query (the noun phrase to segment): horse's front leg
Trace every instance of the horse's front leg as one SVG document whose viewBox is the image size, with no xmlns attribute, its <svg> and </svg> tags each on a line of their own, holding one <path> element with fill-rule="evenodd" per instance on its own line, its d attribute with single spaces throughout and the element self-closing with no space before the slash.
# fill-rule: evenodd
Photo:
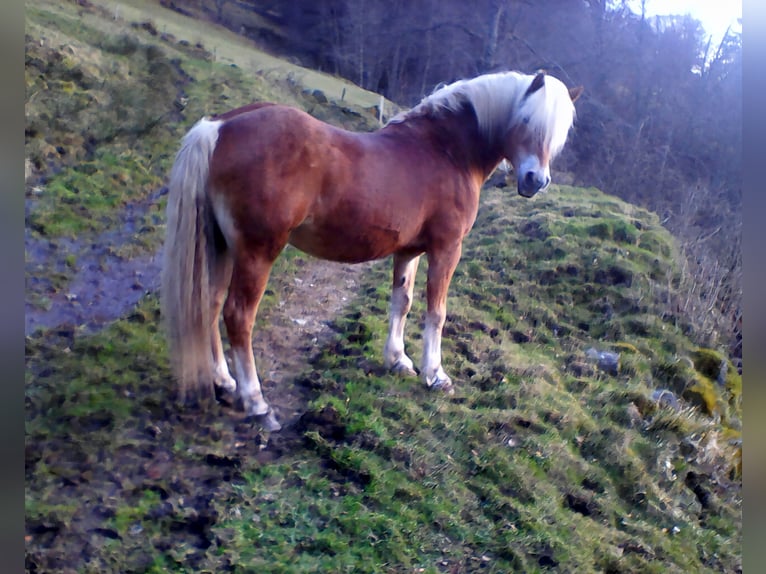
<svg viewBox="0 0 766 574">
<path fill-rule="evenodd" d="M 264 399 L 254 360 L 252 341 L 252 332 L 259 304 L 265 290 L 273 261 L 268 258 L 253 254 L 239 255 L 235 261 L 229 292 L 223 309 L 224 319 L 231 348 L 238 393 L 246 413 L 257 416 L 266 429 L 275 431 L 281 428 L 271 407 Z"/>
<path fill-rule="evenodd" d="M 407 356 L 404 350 L 404 330 L 407 316 L 412 304 L 414 284 L 420 256 L 411 256 L 395 254 L 393 260 L 393 280 L 390 311 L 389 333 L 384 349 L 384 366 L 398 374 L 416 376 L 413 361 Z"/>
<path fill-rule="evenodd" d="M 424 344 L 421 375 L 425 383 L 429 388 L 441 390 L 451 395 L 455 392 L 451 379 L 444 371 L 441 364 L 441 339 L 442 331 L 446 317 L 446 302 L 449 285 L 453 274 L 461 255 L 461 243 L 459 242 L 448 247 L 433 251 L 428 253 L 427 298 L 427 309 L 424 332 Z"/>
</svg>

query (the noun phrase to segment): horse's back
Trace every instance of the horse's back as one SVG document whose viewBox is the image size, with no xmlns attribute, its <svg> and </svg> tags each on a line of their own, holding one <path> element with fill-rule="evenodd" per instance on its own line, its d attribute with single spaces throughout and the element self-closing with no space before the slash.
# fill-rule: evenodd
<svg viewBox="0 0 766 574">
<path fill-rule="evenodd" d="M 245 172 L 261 181 L 265 178 L 278 179 L 280 184 L 284 184 L 295 178 L 309 177 L 325 165 L 334 164 L 335 171 L 359 155 L 360 135 L 327 124 L 296 108 L 278 103 L 248 106 L 219 117 L 224 120 L 220 127 L 217 146 L 213 157 L 214 177 L 224 172 L 241 173 Z"/>
<path fill-rule="evenodd" d="M 408 129 L 396 126 L 371 133 L 354 133 L 327 124 L 298 109 L 277 104 L 246 107 L 222 117 L 218 140 L 211 164 L 211 190 L 219 217 L 236 221 L 236 227 L 256 241 L 288 242 L 317 257 L 347 262 L 357 262 L 380 258 L 401 250 L 423 251 L 427 246 L 429 238 L 445 234 L 462 236 L 474 220 L 478 199 L 478 185 L 464 174 L 456 172 L 448 157 Z"/>
</svg>

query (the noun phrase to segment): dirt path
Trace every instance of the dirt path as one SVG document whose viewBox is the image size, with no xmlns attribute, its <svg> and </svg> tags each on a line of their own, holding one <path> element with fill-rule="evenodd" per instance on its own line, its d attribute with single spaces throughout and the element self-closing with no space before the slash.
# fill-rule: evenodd
<svg viewBox="0 0 766 574">
<path fill-rule="evenodd" d="M 322 347 L 327 345 L 334 334 L 329 324 L 338 317 L 349 302 L 358 295 L 359 277 L 374 265 L 385 265 L 387 262 L 374 262 L 358 265 L 347 265 L 307 258 L 297 274 L 293 277 L 292 286 L 280 292 L 278 306 L 259 317 L 254 334 L 254 350 L 259 373 L 263 382 L 267 400 L 275 407 L 283 426 L 289 426 L 305 412 L 308 396 L 305 389 L 293 383 L 296 378 L 311 369 L 310 360 Z"/>
</svg>

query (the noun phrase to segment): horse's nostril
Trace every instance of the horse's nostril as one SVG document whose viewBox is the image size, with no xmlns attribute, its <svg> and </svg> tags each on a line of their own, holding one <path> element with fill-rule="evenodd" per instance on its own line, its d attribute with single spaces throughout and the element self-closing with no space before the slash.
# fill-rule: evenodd
<svg viewBox="0 0 766 574">
<path fill-rule="evenodd" d="M 551 179 L 546 175 L 542 175 L 537 172 L 533 171 L 528 171 L 525 175 L 524 181 L 524 185 L 529 188 L 537 190 L 543 189 L 547 186 Z"/>
</svg>

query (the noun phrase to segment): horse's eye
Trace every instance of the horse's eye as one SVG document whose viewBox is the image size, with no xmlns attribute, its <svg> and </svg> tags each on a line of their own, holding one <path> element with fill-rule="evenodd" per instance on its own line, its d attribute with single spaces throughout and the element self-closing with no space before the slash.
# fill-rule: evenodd
<svg viewBox="0 0 766 574">
<path fill-rule="evenodd" d="M 523 122 L 526 126 L 527 123 L 528 125 L 530 121 L 530 117 L 525 117 L 523 118 Z"/>
</svg>

